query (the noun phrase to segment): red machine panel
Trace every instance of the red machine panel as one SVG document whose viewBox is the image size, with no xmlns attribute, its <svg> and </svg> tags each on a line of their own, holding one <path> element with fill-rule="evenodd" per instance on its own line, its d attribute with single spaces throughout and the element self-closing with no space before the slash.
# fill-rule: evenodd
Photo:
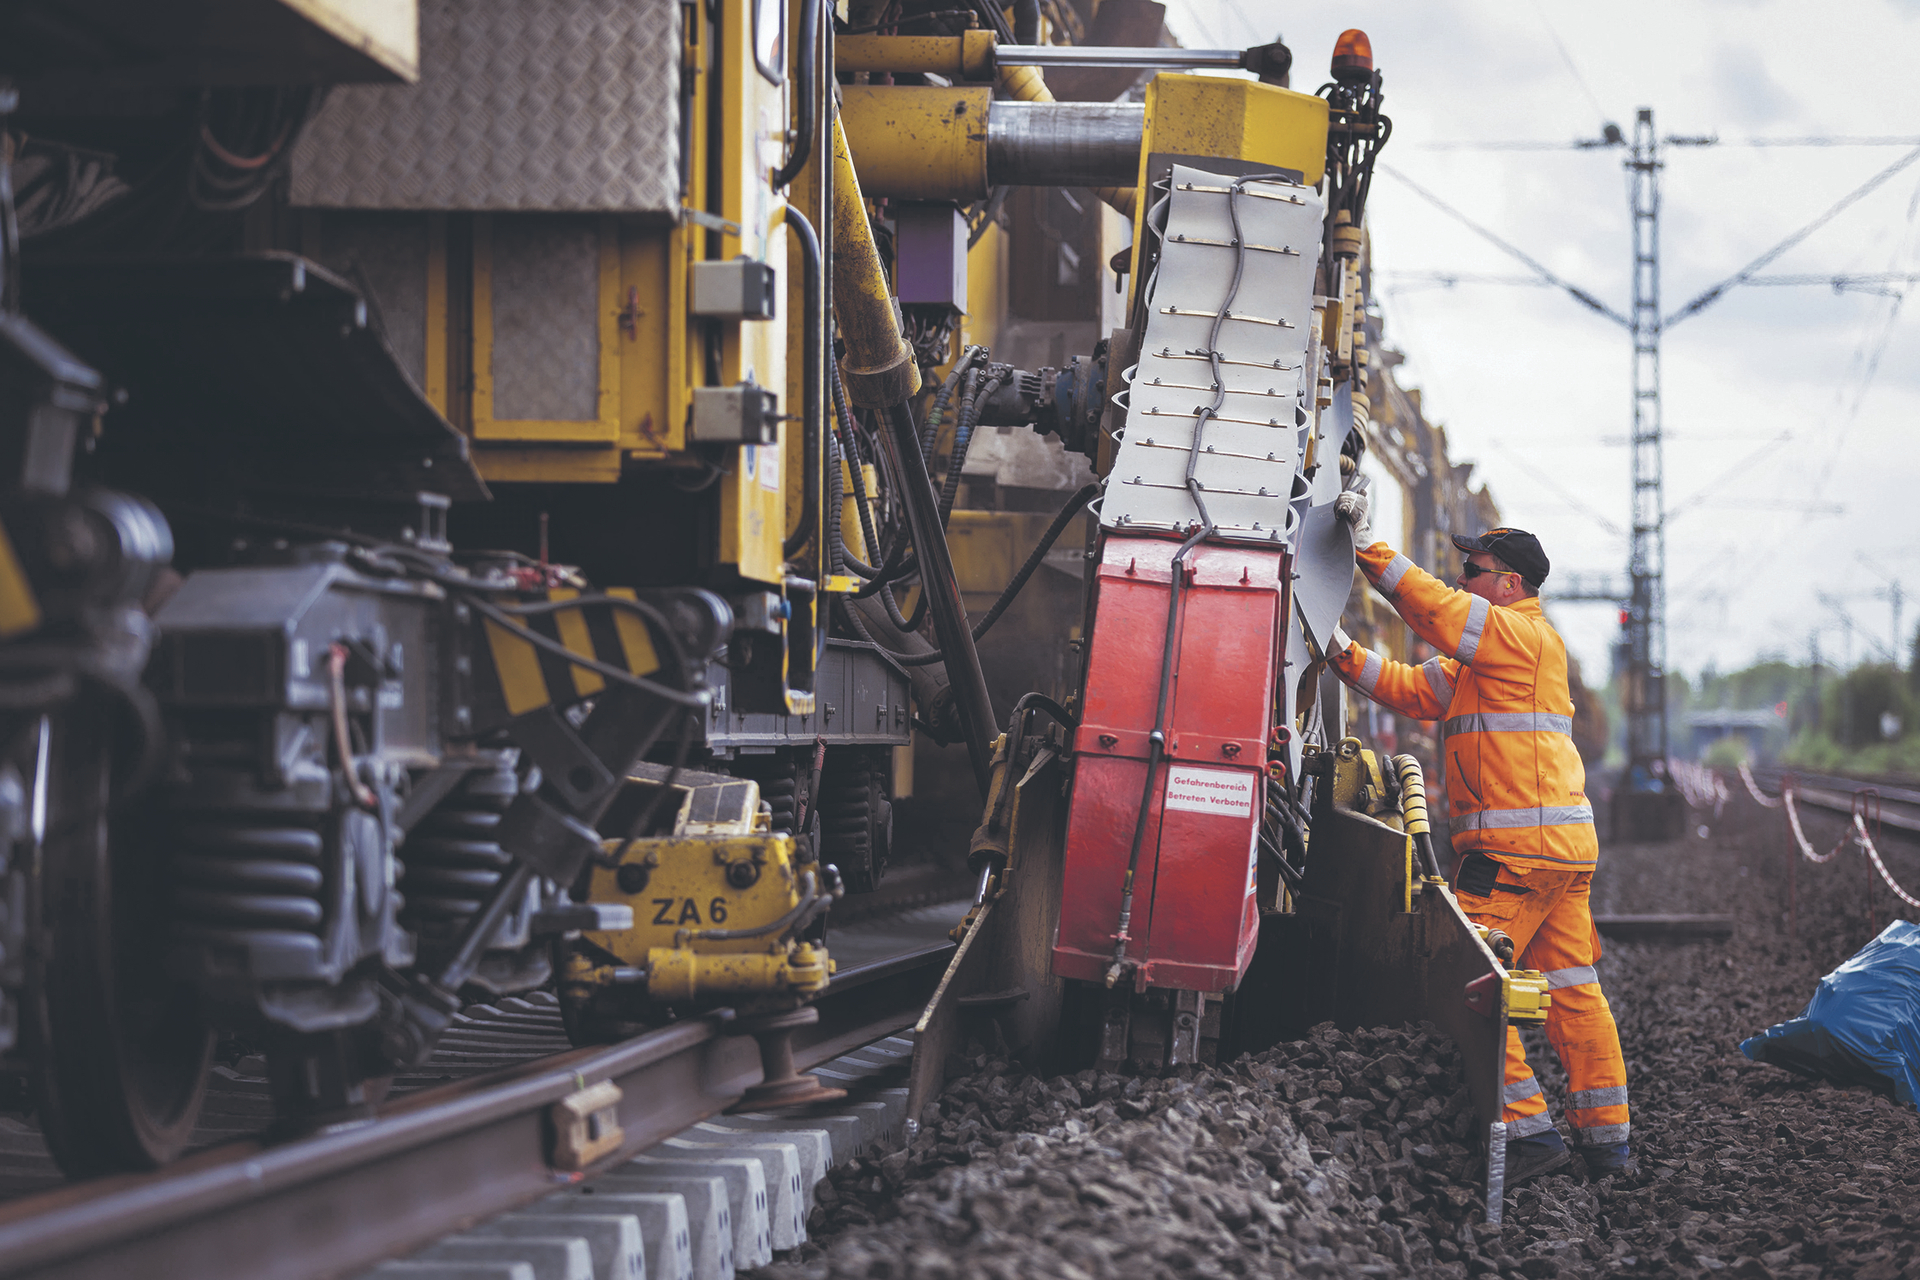
<svg viewBox="0 0 1920 1280">
<path fill-rule="evenodd" d="M 1253 860 L 1264 801 L 1265 750 L 1281 648 L 1287 557 L 1282 551 L 1203 544 L 1189 554 L 1175 633 L 1166 750 L 1158 767 L 1136 880 L 1128 952 L 1136 985 L 1217 991 L 1233 988 L 1251 959 L 1259 922 L 1253 892 Z M 1054 949 L 1054 971 L 1064 977 L 1101 982 L 1112 962 L 1124 879 L 1143 790 L 1160 681 L 1175 540 L 1109 536 L 1097 571 L 1086 697 L 1075 739 L 1075 772 L 1068 828 L 1061 919 Z"/>
</svg>

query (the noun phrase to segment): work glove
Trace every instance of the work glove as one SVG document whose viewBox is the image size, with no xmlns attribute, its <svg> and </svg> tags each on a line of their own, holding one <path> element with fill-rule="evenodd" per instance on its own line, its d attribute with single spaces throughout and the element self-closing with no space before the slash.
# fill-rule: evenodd
<svg viewBox="0 0 1920 1280">
<path fill-rule="evenodd" d="M 1351 639 L 1336 622 L 1324 646 L 1317 643 L 1312 635 L 1303 628 L 1303 633 L 1307 638 L 1310 655 L 1315 661 L 1326 661 L 1346 651 L 1352 644 Z"/>
<path fill-rule="evenodd" d="M 1334 504 L 1336 515 L 1352 527 L 1356 536 L 1365 534 L 1370 528 L 1370 503 L 1366 492 L 1370 482 L 1367 476 L 1355 476 L 1350 486 L 1338 495 Z"/>
</svg>

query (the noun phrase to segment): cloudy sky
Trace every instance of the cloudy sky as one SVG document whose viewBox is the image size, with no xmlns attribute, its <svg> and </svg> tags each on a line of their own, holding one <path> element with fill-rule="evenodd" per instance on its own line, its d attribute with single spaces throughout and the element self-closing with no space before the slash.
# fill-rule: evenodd
<svg viewBox="0 0 1920 1280">
<path fill-rule="evenodd" d="M 1663 294 L 1667 313 L 1744 266 L 1913 149 L 1909 146 L 1795 148 L 1739 146 L 1751 138 L 1920 134 L 1920 95 L 1911 88 L 1920 50 L 1920 0 L 1698 2 L 1621 0 L 1603 6 L 1534 0 L 1376 0 L 1360 3 L 1170 0 L 1169 23 L 1186 46 L 1239 46 L 1283 36 L 1295 52 L 1295 87 L 1317 85 L 1339 31 L 1355 24 L 1369 31 L 1396 131 L 1382 161 L 1625 314 L 1631 301 L 1628 190 L 1620 150 L 1469 150 L 1442 144 L 1590 139 L 1610 120 L 1631 134 L 1636 109 L 1651 106 L 1660 135 L 1718 136 L 1720 146 L 1672 150 L 1662 186 Z M 1904 651 L 1920 615 L 1920 297 L 1902 309 L 1904 283 L 1836 293 L 1831 287 L 1744 287 L 1670 330 L 1664 342 L 1669 668 L 1690 674 L 1779 654 L 1805 661 L 1813 631 L 1826 661 L 1879 659 L 1893 640 L 1889 579 L 1905 587 Z M 1388 340 L 1409 355 L 1401 379 L 1424 390 L 1428 414 L 1448 427 L 1456 460 L 1474 460 L 1510 522 L 1540 534 L 1558 571 L 1623 571 L 1629 510 L 1630 347 L 1627 332 L 1554 289 L 1420 280 L 1433 272 L 1513 276 L 1526 270 L 1387 174 L 1378 176 L 1369 212 Z M 1920 273 L 1920 162 L 1913 163 L 1765 269 L 1768 275 Z M 1566 604 L 1554 616 L 1589 672 L 1604 672 L 1618 622 L 1609 606 Z"/>
</svg>

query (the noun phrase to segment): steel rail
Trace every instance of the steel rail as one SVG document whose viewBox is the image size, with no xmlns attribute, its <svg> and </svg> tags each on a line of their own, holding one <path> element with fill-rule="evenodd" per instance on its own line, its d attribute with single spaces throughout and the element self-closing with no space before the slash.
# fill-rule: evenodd
<svg viewBox="0 0 1920 1280">
<path fill-rule="evenodd" d="M 1793 772 L 1795 799 L 1802 803 L 1845 814 L 1853 812 L 1855 795 L 1863 789 L 1877 793 L 1881 806 L 1879 821 L 1884 826 L 1920 835 L 1920 790 L 1856 779 Z M 1754 770 L 1756 779 L 1765 788 L 1777 794 L 1788 771 L 1779 769 Z"/>
<path fill-rule="evenodd" d="M 728 1031 L 725 1010 L 610 1046 L 578 1049 L 409 1096 L 372 1121 L 343 1126 L 276 1147 L 252 1138 L 222 1145 L 159 1171 L 76 1184 L 0 1206 L 0 1276 L 53 1280 L 115 1280 L 132 1275 L 165 1280 L 235 1275 L 257 1280 L 311 1280 L 348 1274 L 446 1235 L 478 1219 L 522 1206 L 613 1165 L 730 1106 L 764 1077 L 755 1040 Z M 817 1002 L 821 1021 L 793 1032 L 794 1065 L 803 1071 L 913 1024 L 944 967 L 953 945 L 945 943 L 846 970 Z M 553 1167 L 553 1108 L 565 1099 L 604 1080 L 620 1087 L 621 1146 L 583 1174 Z"/>
</svg>

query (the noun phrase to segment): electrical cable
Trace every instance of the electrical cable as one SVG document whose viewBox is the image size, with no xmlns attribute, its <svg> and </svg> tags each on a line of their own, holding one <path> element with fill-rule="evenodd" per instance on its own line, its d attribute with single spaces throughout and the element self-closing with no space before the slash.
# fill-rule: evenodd
<svg viewBox="0 0 1920 1280">
<path fill-rule="evenodd" d="M 428 565 L 420 565 L 417 571 L 406 575 L 430 580 L 462 596 L 469 607 L 496 624 L 509 628 L 512 636 L 575 666 L 590 670 L 611 681 L 644 692 L 680 706 L 704 709 L 711 702 L 712 692 L 704 689 L 688 692 L 672 688 L 610 664 L 574 652 L 559 642 L 519 624 L 520 619 L 571 609 L 605 607 L 634 613 L 653 624 L 648 630 L 664 642 L 684 677 L 692 677 L 691 665 L 662 613 L 643 602 L 610 595 L 538 602 L 521 605 L 500 605 L 485 597 L 489 587 L 446 574 Z M 414 549 L 394 544 L 383 544 L 383 548 L 396 559 L 405 560 L 422 555 Z"/>
<path fill-rule="evenodd" d="M 1794 232 L 1731 276 L 1708 288 L 1662 321 L 1663 328 L 1668 328 L 1698 313 L 1719 299 L 1728 290 L 1737 286 L 1804 240 L 1814 232 L 1920 159 L 1920 147 L 1917 147 L 1845 196 L 1820 215 Z"/>
<path fill-rule="evenodd" d="M 997 0 L 973 0 L 974 11 L 980 15 L 995 33 L 999 42 L 1010 45 L 1018 43 L 1010 26 Z"/>
<path fill-rule="evenodd" d="M 1545 282 L 1561 289 L 1583 305 L 1622 326 L 1631 329 L 1632 322 L 1587 291 L 1563 279 L 1537 260 L 1468 216 L 1391 166 L 1381 164 L 1376 167 L 1395 179 L 1426 201 L 1502 251 L 1525 265 Z"/>
<path fill-rule="evenodd" d="M 880 566 L 870 565 L 854 556 L 840 543 L 840 549 L 848 568 L 857 576 L 868 579 L 867 585 L 852 593 L 855 599 L 870 598 L 895 581 L 901 580 L 917 572 L 918 560 L 906 558 L 911 550 L 911 538 L 903 534 L 883 556 Z M 872 519 L 869 498 L 861 463 L 856 432 L 845 404 L 844 390 L 837 367 L 833 370 L 833 386 L 837 412 L 842 417 L 843 449 L 848 457 L 848 470 L 854 484 L 856 507 L 869 553 L 881 550 Z"/>
<path fill-rule="evenodd" d="M 1537 16 L 1562 60 L 1594 110 L 1597 118 L 1604 122 L 1607 115 L 1597 96 L 1575 62 L 1538 0 L 1533 0 L 1533 7 Z"/>
<path fill-rule="evenodd" d="M 1059 511 L 1033 550 L 990 609 L 970 631 L 976 642 L 986 634 L 1005 612 L 1041 564 L 1054 543 L 1076 515 L 1099 493 L 1102 485 L 1091 482 L 1076 492 Z M 888 655 L 904 666 L 930 665 L 941 660 L 941 654 L 907 655 L 887 651 Z"/>
</svg>

